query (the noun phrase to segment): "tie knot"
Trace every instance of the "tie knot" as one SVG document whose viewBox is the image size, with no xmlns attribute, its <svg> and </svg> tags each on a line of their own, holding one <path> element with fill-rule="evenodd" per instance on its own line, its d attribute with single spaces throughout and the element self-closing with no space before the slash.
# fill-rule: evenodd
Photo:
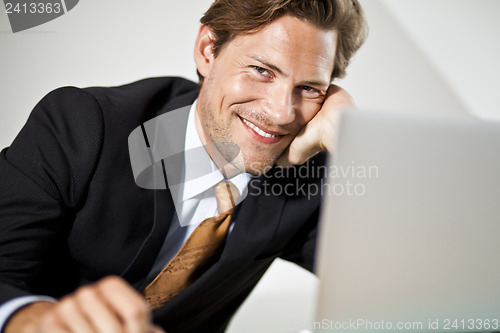
<svg viewBox="0 0 500 333">
<path fill-rule="evenodd" d="M 215 191 L 215 195 L 217 203 L 218 211 L 219 214 L 223 213 L 235 207 L 236 204 L 239 197 L 239 191 L 233 183 L 229 181 L 221 181 L 216 185 L 214 189 Z"/>
</svg>

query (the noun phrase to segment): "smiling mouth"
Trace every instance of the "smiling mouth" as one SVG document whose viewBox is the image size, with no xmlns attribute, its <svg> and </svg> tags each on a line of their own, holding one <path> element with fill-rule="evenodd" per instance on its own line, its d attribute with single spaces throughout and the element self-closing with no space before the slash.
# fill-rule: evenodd
<svg viewBox="0 0 500 333">
<path fill-rule="evenodd" d="M 283 135 L 278 135 L 269 133 L 263 130 L 257 126 L 245 119 L 240 117 L 242 121 L 256 133 L 262 137 L 265 138 L 274 138 L 282 136 Z"/>
</svg>

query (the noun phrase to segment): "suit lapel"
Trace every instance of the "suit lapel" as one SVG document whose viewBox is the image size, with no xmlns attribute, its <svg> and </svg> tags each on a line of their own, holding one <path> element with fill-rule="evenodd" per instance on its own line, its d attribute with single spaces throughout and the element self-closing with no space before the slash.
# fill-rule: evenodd
<svg viewBox="0 0 500 333">
<path fill-rule="evenodd" d="M 147 197 L 152 198 L 153 202 L 154 216 L 153 221 L 138 221 L 138 223 L 145 223 L 151 230 L 147 237 L 143 242 L 136 256 L 122 274 L 123 278 L 129 281 L 137 288 L 142 284 L 144 278 L 151 269 L 163 244 L 175 212 L 175 208 L 171 193 L 168 189 L 167 181 L 163 171 L 164 167 L 160 168 L 156 168 L 163 174 L 155 176 L 162 178 L 165 182 L 165 188 L 168 190 L 151 190 L 153 195 Z M 158 112 L 155 117 L 170 111 L 192 104 L 198 95 L 198 91 L 196 90 L 177 97 L 173 99 Z M 186 124 L 176 124 L 185 128 Z M 163 166 L 166 164 L 162 161 Z M 185 119 L 187 123 L 187 116 Z"/>
<path fill-rule="evenodd" d="M 142 244 L 136 256 L 122 275 L 122 277 L 133 284 L 137 288 L 142 284 L 143 280 L 147 275 L 153 265 L 160 250 L 169 228 L 175 209 L 170 192 L 165 190 L 155 190 L 153 196 L 154 208 L 154 218 L 150 232 Z"/>
<path fill-rule="evenodd" d="M 230 266 L 237 262 L 246 262 L 256 257 L 272 239 L 276 232 L 285 202 L 285 197 L 281 196 L 262 195 L 263 189 L 257 186 L 249 186 L 249 193 L 242 203 L 236 219 L 234 228 L 228 240 L 220 259 L 221 266 Z M 262 184 L 266 178 L 262 177 L 250 180 L 258 184 Z"/>
</svg>

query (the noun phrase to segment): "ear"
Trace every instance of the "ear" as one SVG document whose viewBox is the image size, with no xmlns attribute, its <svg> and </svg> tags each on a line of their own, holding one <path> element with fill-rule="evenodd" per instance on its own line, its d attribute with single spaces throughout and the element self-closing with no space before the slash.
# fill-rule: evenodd
<svg viewBox="0 0 500 333">
<path fill-rule="evenodd" d="M 213 63 L 214 55 L 213 49 L 214 45 L 213 43 L 214 37 L 212 29 L 206 25 L 201 25 L 200 29 L 196 40 L 194 52 L 194 57 L 197 68 L 200 74 L 205 78 L 207 77 L 210 72 L 211 67 Z"/>
</svg>

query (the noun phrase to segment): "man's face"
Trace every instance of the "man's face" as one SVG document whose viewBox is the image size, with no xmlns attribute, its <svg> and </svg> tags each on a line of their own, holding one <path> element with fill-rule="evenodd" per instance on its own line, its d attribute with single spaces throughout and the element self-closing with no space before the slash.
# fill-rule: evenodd
<svg viewBox="0 0 500 333">
<path fill-rule="evenodd" d="M 197 109 L 200 120 L 198 130 L 206 142 L 221 142 L 237 145 L 241 151 L 246 171 L 253 174 L 258 174 L 274 164 L 303 126 L 314 117 L 320 109 L 330 83 L 330 77 L 333 70 L 336 45 L 336 32 L 322 30 L 300 19 L 286 15 L 277 19 L 256 33 L 248 35 L 240 35 L 224 46 L 216 58 L 211 58 L 207 67 Z M 232 160 L 235 152 L 226 151 L 223 147 L 220 151 L 227 160 Z"/>
</svg>

